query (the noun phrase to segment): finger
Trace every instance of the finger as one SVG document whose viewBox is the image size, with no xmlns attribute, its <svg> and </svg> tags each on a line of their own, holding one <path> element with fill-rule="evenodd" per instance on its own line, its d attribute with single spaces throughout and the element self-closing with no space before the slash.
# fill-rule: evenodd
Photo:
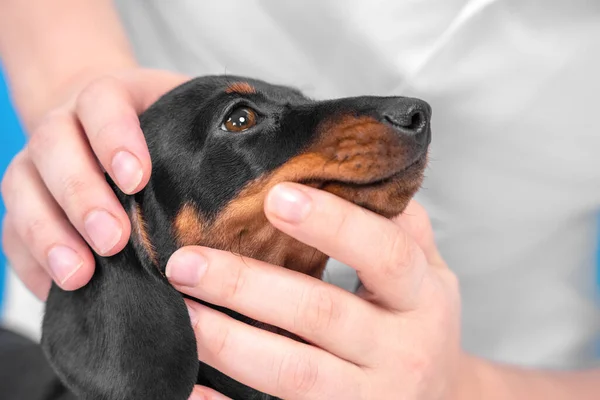
<svg viewBox="0 0 600 400">
<path fill-rule="evenodd" d="M 139 191 L 149 180 L 151 169 L 150 157 L 144 136 L 141 130 L 137 112 L 140 108 L 140 99 L 135 99 L 121 81 L 115 78 L 104 78 L 93 83 L 81 92 L 76 103 L 76 112 L 93 150 L 102 165 L 122 191 L 129 194 Z"/>
<path fill-rule="evenodd" d="M 63 112 L 48 117 L 33 134 L 28 146 L 29 154 L 37 170 L 48 189 L 74 226 L 97 253 L 104 256 L 113 255 L 124 247 L 130 235 L 130 223 L 128 217 L 105 178 L 74 115 Z"/>
<path fill-rule="evenodd" d="M 23 266 L 15 260 L 14 268 L 19 271 L 19 275 L 24 281 L 28 280 L 27 274 L 36 270 L 30 262 L 26 262 L 25 257 L 33 257 L 36 261 L 36 268 L 40 266 L 53 278 L 60 287 L 66 290 L 78 289 L 89 281 L 94 272 L 94 260 L 90 250 L 69 222 L 45 187 L 33 165 L 24 153 L 20 153 L 11 164 L 3 182 L 3 194 L 8 214 L 10 218 L 5 237 L 13 242 L 9 246 L 23 247 L 23 250 L 15 250 L 15 257 L 22 258 Z M 19 235 L 19 241 L 14 237 Z"/>
<path fill-rule="evenodd" d="M 129 73 L 125 75 L 116 75 L 126 86 L 133 99 L 138 114 L 145 110 L 157 100 L 161 96 L 168 91 L 190 79 L 188 76 L 178 73 L 163 71 L 159 71 L 151 69 L 138 69 L 133 74 Z"/>
<path fill-rule="evenodd" d="M 130 73 L 120 76 L 102 78 L 92 83 L 80 93 L 75 103 L 76 112 L 91 145 L 101 164 L 123 192 L 130 194 L 137 192 L 147 184 L 151 173 L 151 161 L 145 138 L 140 127 L 138 116 L 167 91 L 189 79 L 184 75 L 166 72 L 140 69 L 134 73 Z"/>
<path fill-rule="evenodd" d="M 3 238 L 2 245 L 9 265 L 15 272 L 26 288 L 42 301 L 46 300 L 51 284 L 51 278 L 41 265 L 35 259 L 29 252 L 17 233 L 7 214 L 4 219 L 3 224 Z"/>
<path fill-rule="evenodd" d="M 191 296 L 238 312 L 251 318 L 296 334 L 306 340 L 342 358 L 359 365 L 365 365 L 377 356 L 381 337 L 384 311 L 346 291 L 303 274 L 255 260 L 242 258 L 231 253 L 208 248 L 188 247 L 174 253 L 167 264 L 166 275 L 178 290 Z"/>
<path fill-rule="evenodd" d="M 296 184 L 285 183 L 275 186 L 269 193 L 265 201 L 265 211 L 268 219 L 276 228 L 293 237 L 356 269 L 359 277 L 365 288 L 375 296 L 380 304 L 398 310 L 409 310 L 416 307 L 420 288 L 427 269 L 427 262 L 424 254 L 415 241 L 399 226 L 388 219 L 359 207 L 327 192 Z"/>
<path fill-rule="evenodd" d="M 356 398 L 363 381 L 364 373 L 360 368 L 318 348 L 294 341 L 288 338 L 247 325 L 217 311 L 193 302 L 186 300 L 197 340 L 198 352 L 200 360 L 236 380 L 260 391 L 286 399 L 323 399 L 338 398 L 349 399 Z"/>
<path fill-rule="evenodd" d="M 189 400 L 233 400 L 228 397 L 214 390 L 200 385 L 196 385 L 193 390 L 192 394 L 190 395 Z"/>
<path fill-rule="evenodd" d="M 413 199 L 409 203 L 404 212 L 392 220 L 397 224 L 411 237 L 413 238 L 418 245 L 423 251 L 430 265 L 443 265 L 444 263 L 434 240 L 434 234 L 429 217 L 423 206 Z"/>
</svg>

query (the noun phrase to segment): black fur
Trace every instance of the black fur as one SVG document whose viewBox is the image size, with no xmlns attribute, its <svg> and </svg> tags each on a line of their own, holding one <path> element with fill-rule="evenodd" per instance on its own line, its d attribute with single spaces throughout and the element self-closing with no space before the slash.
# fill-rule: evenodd
<svg viewBox="0 0 600 400">
<path fill-rule="evenodd" d="M 273 398 L 249 388 L 198 362 L 195 339 L 181 294 L 171 286 L 163 275 L 167 260 L 178 247 L 170 228 L 177 213 L 186 202 L 193 202 L 208 220 L 216 217 L 222 209 L 249 182 L 280 166 L 307 147 L 315 138 L 317 125 L 332 115 L 351 114 L 368 116 L 394 125 L 394 110 L 409 104 L 418 104 L 428 121 L 430 110 L 427 104 L 413 99 L 364 97 L 318 102 L 310 100 L 294 89 L 236 76 L 212 76 L 194 79 L 166 94 L 139 117 L 146 137 L 153 164 L 152 177 L 146 188 L 135 196 L 125 196 L 115 188 L 124 207 L 130 212 L 136 203 L 143 211 L 151 241 L 157 250 L 159 268 L 152 264 L 147 254 L 132 239 L 123 251 L 112 257 L 96 257 L 96 272 L 88 285 L 74 292 L 66 292 L 53 285 L 48 299 L 43 325 L 42 346 L 52 366 L 65 384 L 83 400 L 186 400 L 196 382 L 212 387 L 235 399 L 264 399 Z M 259 112 L 259 123 L 242 134 L 223 131 L 220 124 L 231 109 L 240 104 L 248 105 Z M 257 92 L 247 94 L 225 93 L 229 83 L 248 82 Z M 428 128 L 426 135 L 414 144 L 415 149 L 427 147 L 430 133 Z M 223 311 L 241 320 L 246 318 L 228 310 Z"/>
</svg>

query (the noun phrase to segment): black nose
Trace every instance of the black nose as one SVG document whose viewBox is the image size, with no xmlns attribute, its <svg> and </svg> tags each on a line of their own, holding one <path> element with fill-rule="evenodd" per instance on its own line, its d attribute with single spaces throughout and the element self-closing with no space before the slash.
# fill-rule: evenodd
<svg viewBox="0 0 600 400">
<path fill-rule="evenodd" d="M 431 108 L 429 104 L 422 100 L 411 98 L 400 98 L 387 104 L 383 114 L 384 120 L 395 128 L 399 133 L 413 137 L 420 145 L 428 145 L 431 140 L 430 128 Z"/>
</svg>

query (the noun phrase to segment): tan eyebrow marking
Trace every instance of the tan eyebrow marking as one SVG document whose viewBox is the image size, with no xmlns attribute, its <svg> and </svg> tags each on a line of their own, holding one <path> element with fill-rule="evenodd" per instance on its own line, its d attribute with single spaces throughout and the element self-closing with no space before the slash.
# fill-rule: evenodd
<svg viewBox="0 0 600 400">
<path fill-rule="evenodd" d="M 253 94 L 256 93 L 256 89 L 253 86 L 246 82 L 233 82 L 235 83 L 231 83 L 226 89 L 225 92 L 228 93 L 249 94 Z"/>
</svg>

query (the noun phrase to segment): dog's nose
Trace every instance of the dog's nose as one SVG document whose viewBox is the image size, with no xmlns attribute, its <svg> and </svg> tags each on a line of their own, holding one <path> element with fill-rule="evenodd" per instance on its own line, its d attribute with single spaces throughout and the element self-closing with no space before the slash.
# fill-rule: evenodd
<svg viewBox="0 0 600 400">
<path fill-rule="evenodd" d="M 431 139 L 430 128 L 431 108 L 429 104 L 422 100 L 411 98 L 403 98 L 389 103 L 382 114 L 385 121 L 394 127 L 400 134 L 411 136 L 421 145 L 428 145 Z"/>
</svg>

